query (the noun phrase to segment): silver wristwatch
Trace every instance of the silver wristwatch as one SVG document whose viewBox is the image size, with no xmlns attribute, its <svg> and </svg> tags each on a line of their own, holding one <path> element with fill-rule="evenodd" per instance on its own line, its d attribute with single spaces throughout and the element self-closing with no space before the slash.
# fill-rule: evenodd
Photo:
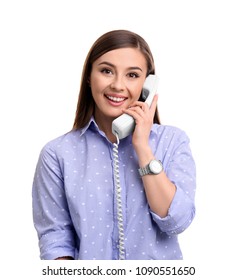
<svg viewBox="0 0 237 280">
<path fill-rule="evenodd" d="M 156 175 L 162 172 L 163 168 L 163 166 L 160 160 L 156 160 L 154 159 L 150 161 L 149 164 L 148 164 L 144 167 L 138 169 L 140 176 L 142 176 L 150 174 L 154 174 Z"/>
</svg>

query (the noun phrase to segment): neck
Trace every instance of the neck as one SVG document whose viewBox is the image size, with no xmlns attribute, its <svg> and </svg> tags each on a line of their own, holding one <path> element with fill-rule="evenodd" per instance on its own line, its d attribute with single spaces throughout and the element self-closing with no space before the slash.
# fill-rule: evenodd
<svg viewBox="0 0 237 280">
<path fill-rule="evenodd" d="M 97 124 L 100 130 L 104 132 L 108 140 L 112 143 L 116 142 L 117 141 L 116 137 L 112 132 L 112 124 L 113 118 L 105 117 L 100 117 L 95 113 L 94 117 Z"/>
</svg>

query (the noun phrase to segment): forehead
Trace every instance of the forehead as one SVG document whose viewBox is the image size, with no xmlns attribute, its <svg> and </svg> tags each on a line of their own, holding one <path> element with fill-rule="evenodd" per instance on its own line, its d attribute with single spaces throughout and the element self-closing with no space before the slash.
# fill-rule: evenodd
<svg viewBox="0 0 237 280">
<path fill-rule="evenodd" d="M 147 64 L 146 59 L 144 55 L 139 49 L 131 48 L 119 48 L 121 49 L 116 49 L 108 52 L 99 57 L 94 63 L 99 64 L 103 62 L 109 62 L 115 66 L 118 67 L 126 67 L 124 68 L 138 66 L 142 68 L 147 68 Z"/>
</svg>

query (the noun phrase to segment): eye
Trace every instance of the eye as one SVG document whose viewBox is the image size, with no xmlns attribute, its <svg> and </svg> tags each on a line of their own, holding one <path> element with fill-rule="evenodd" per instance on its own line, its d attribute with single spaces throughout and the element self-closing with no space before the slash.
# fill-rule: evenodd
<svg viewBox="0 0 237 280">
<path fill-rule="evenodd" d="M 103 68 L 101 71 L 101 73 L 103 73 L 107 75 L 114 74 L 111 72 L 113 71 L 108 68 Z"/>
<path fill-rule="evenodd" d="M 138 78 L 139 76 L 139 74 L 135 72 L 132 72 L 127 75 L 131 78 Z"/>
</svg>

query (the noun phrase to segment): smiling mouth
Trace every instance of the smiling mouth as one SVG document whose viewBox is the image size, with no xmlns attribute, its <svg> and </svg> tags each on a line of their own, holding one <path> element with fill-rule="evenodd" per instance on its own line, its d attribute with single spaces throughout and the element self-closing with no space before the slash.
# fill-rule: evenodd
<svg viewBox="0 0 237 280">
<path fill-rule="evenodd" d="M 124 97 L 118 97 L 107 95 L 105 95 L 105 97 L 113 102 L 119 103 L 122 102 L 128 98 Z"/>
</svg>

